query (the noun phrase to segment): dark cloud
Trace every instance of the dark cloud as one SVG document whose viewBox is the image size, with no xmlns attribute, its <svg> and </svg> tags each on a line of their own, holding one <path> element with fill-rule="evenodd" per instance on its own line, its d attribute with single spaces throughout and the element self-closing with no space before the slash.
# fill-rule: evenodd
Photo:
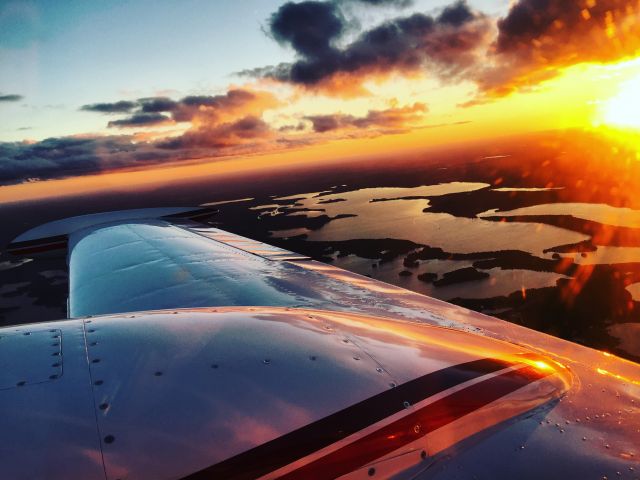
<svg viewBox="0 0 640 480">
<path fill-rule="evenodd" d="M 140 107 L 140 112 L 145 113 L 153 113 L 172 112 L 178 107 L 179 103 L 167 97 L 151 97 L 147 98 L 142 98 L 138 100 L 138 104 Z"/>
<path fill-rule="evenodd" d="M 246 143 L 246 142 L 268 137 L 271 133 L 271 129 L 265 121 L 255 116 L 250 115 L 236 121 L 214 125 L 205 125 L 188 131 L 179 137 L 162 142 L 158 145 L 162 148 L 171 149 L 200 148 L 204 147 L 219 149 L 232 147 Z"/>
<path fill-rule="evenodd" d="M 281 6 L 271 17 L 269 24 L 271 34 L 279 43 L 291 45 L 300 55 L 310 59 L 325 59 L 335 51 L 332 42 L 339 38 L 345 29 L 345 21 L 339 9 L 334 3 L 317 1 L 304 1 L 299 3 L 288 2 Z"/>
<path fill-rule="evenodd" d="M 519 0 L 513 4 L 506 16 L 497 22 L 498 36 L 494 46 L 494 53 L 489 57 L 494 66 L 484 69 L 477 79 L 480 89 L 491 96 L 501 96 L 556 76 L 565 67 L 582 63 L 610 63 L 637 56 L 640 51 L 640 3 L 628 0 Z"/>
<path fill-rule="evenodd" d="M 128 113 L 138 106 L 137 102 L 127 101 L 119 101 L 112 103 L 99 103 L 83 105 L 80 109 L 84 111 L 88 111 L 102 113 Z"/>
<path fill-rule="evenodd" d="M 129 137 L 112 136 L 105 137 L 77 138 L 73 137 L 51 138 L 34 143 L 18 142 L 0 142 L 0 184 L 18 183 L 34 179 L 49 179 L 97 173 L 118 168 L 142 166 L 159 163 L 167 159 L 167 154 L 147 144 L 134 144 Z"/>
<path fill-rule="evenodd" d="M 410 6 L 414 3 L 413 0 L 336 0 L 338 4 L 343 3 L 358 3 L 375 6 L 390 6 L 404 8 Z"/>
<path fill-rule="evenodd" d="M 269 126 L 260 118 L 248 116 L 237 121 L 190 130 L 181 136 L 168 140 L 146 142 L 129 135 L 78 138 L 74 137 L 52 138 L 33 143 L 25 142 L 0 142 L 0 186 L 36 180 L 45 180 L 93 174 L 127 168 L 143 168 L 181 160 L 206 157 L 218 157 L 242 151 L 256 151 L 256 146 L 261 140 L 269 137 L 271 133 Z"/>
<path fill-rule="evenodd" d="M 14 102 L 22 100 L 24 98 L 22 95 L 14 94 L 0 94 L 0 102 Z"/>
<path fill-rule="evenodd" d="M 444 8 L 439 17 L 439 22 L 443 24 L 448 24 L 457 27 L 461 26 L 473 20 L 474 19 L 474 15 L 465 1 L 460 1 Z"/>
<path fill-rule="evenodd" d="M 234 153 L 259 151 L 271 138 L 274 132 L 261 117 L 263 111 L 277 104 L 275 97 L 267 92 L 236 89 L 219 96 L 190 96 L 176 102 L 164 97 L 141 98 L 135 102 L 128 117 L 109 122 L 110 127 L 143 127 L 174 122 L 176 114 L 192 120 L 192 127 L 179 137 L 158 140 L 154 134 L 117 135 L 81 138 L 74 137 L 52 138 L 37 142 L 0 142 L 0 184 L 20 183 L 32 179 L 48 179 L 82 175 L 127 168 L 136 168 L 157 165 L 169 160 L 174 161 L 206 157 L 217 157 Z M 119 108 L 117 104 L 104 104 L 91 111 L 114 112 Z"/>
<path fill-rule="evenodd" d="M 404 130 L 410 125 L 422 119 L 424 115 L 428 110 L 427 106 L 422 103 L 415 103 L 414 105 L 400 108 L 392 108 L 384 110 L 370 110 L 366 116 L 362 117 L 357 117 L 350 115 L 338 114 L 307 116 L 306 119 L 312 122 L 313 130 L 318 133 L 323 133 L 334 130 L 354 128 L 357 129 L 368 129 L 374 127 L 379 127 L 387 129 L 397 129 Z"/>
<path fill-rule="evenodd" d="M 138 113 L 129 117 L 108 122 L 108 127 L 119 127 L 117 128 L 130 127 L 155 126 L 172 122 L 169 116 L 158 113 Z"/>
<path fill-rule="evenodd" d="M 303 131 L 307 128 L 303 122 L 299 122 L 298 124 L 294 125 L 285 125 L 281 127 L 278 128 L 278 131 L 283 133 L 297 131 Z"/>
<path fill-rule="evenodd" d="M 633 0 L 520 0 L 513 2 L 506 16 L 497 21 L 471 8 L 466 0 L 459 0 L 442 9 L 438 14 L 417 13 L 392 19 L 352 37 L 354 22 L 343 16 L 350 11 L 341 7 L 346 5 L 403 6 L 405 2 L 389 0 L 334 0 L 325 2 L 309 1 L 284 3 L 271 17 L 268 24 L 270 35 L 282 44 L 291 47 L 296 53 L 296 61 L 240 72 L 247 75 L 270 78 L 335 95 L 363 94 L 362 82 L 370 78 L 383 77 L 393 72 L 412 74 L 418 72 L 429 73 L 449 82 L 467 80 L 477 84 L 479 95 L 468 104 L 476 104 L 532 86 L 558 75 L 565 67 L 582 63 L 608 63 L 636 57 L 640 52 L 640 2 Z"/>
<path fill-rule="evenodd" d="M 465 1 L 460 1 L 445 9 L 436 17 L 420 13 L 393 19 L 362 33 L 351 43 L 341 47 L 336 44 L 346 29 L 346 21 L 334 3 L 305 1 L 300 3 L 286 3 L 272 15 L 269 25 L 272 36 L 281 43 L 289 45 L 297 52 L 298 60 L 292 63 L 247 72 L 307 86 L 315 87 L 331 81 L 333 77 L 341 75 L 356 77 L 371 74 L 384 74 L 394 71 L 413 71 L 427 67 L 437 74 L 450 76 L 457 75 L 476 62 L 479 48 L 487 43 L 486 39 L 491 29 L 488 17 L 472 10 Z"/>
<path fill-rule="evenodd" d="M 231 89 L 227 93 L 213 96 L 188 96 L 179 101 L 178 105 L 172 112 L 173 119 L 178 122 L 192 121 L 197 115 L 201 117 L 206 116 L 210 122 L 215 121 L 222 117 L 234 112 L 241 112 L 254 106 L 269 103 L 275 106 L 275 98 L 270 94 L 266 92 L 255 92 L 243 89 Z"/>
<path fill-rule="evenodd" d="M 318 133 L 322 133 L 340 128 L 343 124 L 348 124 L 352 121 L 354 117 L 345 115 L 335 114 L 327 114 L 323 115 L 308 116 L 306 119 L 312 122 L 314 131 Z"/>
<path fill-rule="evenodd" d="M 272 94 L 262 91 L 251 91 L 244 89 L 232 89 L 224 94 L 212 96 L 187 96 L 179 100 L 174 100 L 167 97 L 153 97 L 141 98 L 135 101 L 123 101 L 112 103 L 99 103 L 82 106 L 81 110 L 105 113 L 130 113 L 129 117 L 108 122 L 108 127 L 130 127 L 156 125 L 171 121 L 178 122 L 191 122 L 197 117 L 209 123 L 225 119 L 230 115 L 237 115 L 252 114 L 263 109 L 276 106 L 278 102 Z"/>
<path fill-rule="evenodd" d="M 264 152 L 274 149 L 298 147 L 321 141 L 321 136 L 308 131 L 308 121 L 312 122 L 316 132 L 342 129 L 345 135 L 361 136 L 367 134 L 397 133 L 420 120 L 427 109 L 425 105 L 417 103 L 412 106 L 382 110 L 372 110 L 362 117 L 343 115 L 310 117 L 297 125 L 275 131 L 261 116 L 261 108 L 269 107 L 271 100 L 256 93 L 249 108 L 245 102 L 235 103 L 236 110 L 228 106 L 238 94 L 215 99 L 205 98 L 188 100 L 194 105 L 209 104 L 208 108 L 225 105 L 231 110 L 212 116 L 197 117 L 189 130 L 176 137 L 156 140 L 154 135 L 138 134 L 80 138 L 76 137 L 52 138 L 37 142 L 12 142 L 0 143 L 0 184 L 18 183 L 38 179 L 42 180 L 99 173 L 125 168 L 140 168 L 194 158 L 211 158 L 248 153 Z M 158 122 L 171 121 L 169 114 L 155 113 L 134 113 L 128 118 L 112 122 L 112 126 L 138 126 Z M 290 136 L 283 136 L 287 131 L 296 133 Z"/>
</svg>

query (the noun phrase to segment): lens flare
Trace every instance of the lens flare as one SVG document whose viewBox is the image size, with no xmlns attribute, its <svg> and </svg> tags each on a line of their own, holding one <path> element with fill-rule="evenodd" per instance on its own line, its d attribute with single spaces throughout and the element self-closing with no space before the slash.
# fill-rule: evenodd
<svg viewBox="0 0 640 480">
<path fill-rule="evenodd" d="M 602 114 L 603 123 L 611 126 L 615 126 L 625 128 L 640 129 L 640 75 L 631 80 L 623 83 L 617 95 L 613 97 L 603 105 Z"/>
</svg>

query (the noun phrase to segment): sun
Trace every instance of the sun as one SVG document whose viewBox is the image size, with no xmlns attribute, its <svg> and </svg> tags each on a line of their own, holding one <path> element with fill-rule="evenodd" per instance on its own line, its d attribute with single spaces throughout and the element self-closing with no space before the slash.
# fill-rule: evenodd
<svg viewBox="0 0 640 480">
<path fill-rule="evenodd" d="M 604 103 L 602 107 L 602 122 L 611 126 L 627 128 L 640 129 L 640 75 L 622 84 L 618 94 Z"/>
</svg>

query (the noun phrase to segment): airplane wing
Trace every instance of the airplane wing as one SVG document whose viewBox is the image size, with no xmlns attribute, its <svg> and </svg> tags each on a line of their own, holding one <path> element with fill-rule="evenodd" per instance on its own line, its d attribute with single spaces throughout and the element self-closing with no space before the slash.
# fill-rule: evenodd
<svg viewBox="0 0 640 480">
<path fill-rule="evenodd" d="M 640 366 L 622 359 L 343 270 L 197 222 L 208 211 L 183 209 L 149 209 L 76 217 L 41 226 L 18 237 L 8 249 L 18 255 L 67 254 L 70 274 L 69 319 L 0 329 L 0 470 L 2 479 L 140 479 L 144 480 L 394 478 L 402 479 L 501 478 L 637 478 L 640 452 Z"/>
</svg>

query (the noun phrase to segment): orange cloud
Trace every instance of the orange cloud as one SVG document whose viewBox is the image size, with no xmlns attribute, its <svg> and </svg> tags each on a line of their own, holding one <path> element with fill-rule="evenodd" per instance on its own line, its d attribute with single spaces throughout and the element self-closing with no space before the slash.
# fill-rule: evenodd
<svg viewBox="0 0 640 480">
<path fill-rule="evenodd" d="M 410 106 L 395 108 L 391 108 L 384 110 L 370 110 L 365 117 L 356 117 L 352 115 L 338 114 L 321 115 L 307 116 L 306 119 L 312 122 L 314 132 L 321 133 L 336 130 L 383 128 L 389 134 L 389 130 L 404 131 L 410 126 L 422 120 L 428 109 L 424 103 L 417 102 Z"/>
<path fill-rule="evenodd" d="M 556 76 L 566 67 L 582 63 L 606 63 L 615 62 L 636 56 L 640 53 L 640 0 L 518 0 L 511 8 L 506 17 L 497 22 L 498 34 L 489 57 L 490 67 L 480 68 L 474 78 L 485 98 L 505 96 L 515 91 L 522 90 Z"/>
</svg>

